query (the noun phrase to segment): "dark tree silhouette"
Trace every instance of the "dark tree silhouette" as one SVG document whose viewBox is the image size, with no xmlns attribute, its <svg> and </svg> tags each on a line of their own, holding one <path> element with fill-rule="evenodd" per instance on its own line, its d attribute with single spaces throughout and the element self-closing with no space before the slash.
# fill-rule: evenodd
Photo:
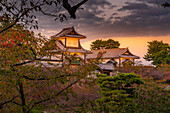
<svg viewBox="0 0 170 113">
<path fill-rule="evenodd" d="M 145 56 L 144 55 L 144 59 L 148 61 L 152 61 L 152 64 L 157 65 L 157 66 L 163 63 L 165 63 L 169 64 L 170 62 L 170 47 L 168 43 L 164 43 L 161 41 L 159 41 L 155 40 L 151 42 L 147 42 L 149 43 L 148 48 L 148 50 Z"/>
<path fill-rule="evenodd" d="M 99 50 L 101 48 L 109 49 L 118 48 L 120 45 L 121 44 L 117 41 L 115 41 L 111 39 L 109 39 L 105 41 L 101 39 L 100 41 L 99 39 L 94 41 L 93 41 L 91 45 L 91 50 Z"/>
</svg>

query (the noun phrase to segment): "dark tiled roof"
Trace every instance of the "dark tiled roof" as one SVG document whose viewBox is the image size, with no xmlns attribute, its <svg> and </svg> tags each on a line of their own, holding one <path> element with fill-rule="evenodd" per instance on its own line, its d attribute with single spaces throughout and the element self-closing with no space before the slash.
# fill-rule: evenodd
<svg viewBox="0 0 170 113">
<path fill-rule="evenodd" d="M 66 37 L 79 38 L 83 39 L 87 37 L 85 36 L 80 34 L 75 31 L 74 27 L 67 27 L 69 28 L 64 28 L 62 31 L 57 34 L 53 36 L 50 37 L 53 38 L 57 38 L 62 37 Z"/>
<path fill-rule="evenodd" d="M 100 64 L 98 65 L 100 69 L 105 70 L 115 70 L 113 64 L 107 63 L 102 63 L 104 64 Z"/>
<path fill-rule="evenodd" d="M 105 59 L 116 58 L 122 57 L 120 58 L 132 58 L 137 59 L 141 58 L 137 56 L 132 54 L 129 52 L 128 48 L 115 48 L 113 49 L 104 49 L 96 50 L 92 50 L 92 54 L 87 55 L 88 60 L 89 59 L 94 58 L 96 58 L 98 53 L 101 52 L 107 52 L 103 54 L 103 58 Z M 123 54 L 127 52 L 128 52 L 131 54 L 127 55 L 125 55 Z"/>
</svg>

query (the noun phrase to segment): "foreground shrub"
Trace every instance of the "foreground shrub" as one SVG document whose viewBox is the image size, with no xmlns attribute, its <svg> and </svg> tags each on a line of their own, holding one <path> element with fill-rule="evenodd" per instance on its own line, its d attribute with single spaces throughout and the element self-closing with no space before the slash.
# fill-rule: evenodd
<svg viewBox="0 0 170 113">
<path fill-rule="evenodd" d="M 144 78 L 140 79 L 140 77 L 134 74 L 130 73 L 120 73 L 116 76 L 111 77 L 109 76 L 105 76 L 102 74 L 98 74 L 97 84 L 99 85 L 100 89 L 99 93 L 103 97 L 95 101 L 97 108 L 100 112 L 108 113 L 112 112 L 117 113 L 145 113 L 168 113 L 170 108 L 169 106 L 170 104 L 169 97 L 170 99 L 170 89 L 168 89 L 168 84 L 162 84 L 165 82 L 157 81 L 152 80 L 154 79 L 148 78 Z"/>
<path fill-rule="evenodd" d="M 101 99 L 97 99 L 95 102 L 98 107 L 98 110 L 101 112 L 107 112 L 105 113 L 112 112 L 134 112 L 133 105 L 134 100 L 133 99 L 135 95 L 134 90 L 133 92 L 134 88 L 133 89 L 132 84 L 143 84 L 143 82 L 140 78 L 140 77 L 134 74 L 130 73 L 118 73 L 118 75 L 113 77 L 107 76 L 108 77 L 101 75 L 102 76 L 98 75 L 99 76 L 97 80 L 97 84 L 99 85 L 100 89 L 99 93 L 100 93 L 102 97 Z"/>
</svg>

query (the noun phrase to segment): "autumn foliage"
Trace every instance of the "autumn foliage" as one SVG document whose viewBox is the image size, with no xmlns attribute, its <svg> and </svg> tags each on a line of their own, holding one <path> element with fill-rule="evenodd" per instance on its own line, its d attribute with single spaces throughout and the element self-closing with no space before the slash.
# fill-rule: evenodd
<svg viewBox="0 0 170 113">
<path fill-rule="evenodd" d="M 41 58 L 45 56 L 51 56 L 50 51 L 51 47 L 46 48 L 44 45 L 49 42 L 44 37 L 39 34 L 35 36 L 34 32 L 29 31 L 23 24 L 17 24 L 0 34 L 0 75 L 0 108 L 1 112 L 16 112 L 21 111 L 25 113 L 33 112 L 37 107 L 45 108 L 45 106 L 51 106 L 49 102 L 55 105 L 60 105 L 60 100 L 59 96 L 64 96 L 65 99 L 68 100 L 68 95 L 72 93 L 71 87 L 77 83 L 81 82 L 81 80 L 87 77 L 90 73 L 92 71 L 96 68 L 95 63 L 91 62 L 85 65 L 81 65 L 78 67 L 73 69 L 70 65 L 65 65 L 61 67 L 56 66 L 56 65 L 51 68 L 47 67 L 41 62 Z M 2 26 L 10 23 L 10 19 L 8 15 L 4 15 L 1 22 Z M 54 64 L 49 63 L 52 65 Z"/>
</svg>

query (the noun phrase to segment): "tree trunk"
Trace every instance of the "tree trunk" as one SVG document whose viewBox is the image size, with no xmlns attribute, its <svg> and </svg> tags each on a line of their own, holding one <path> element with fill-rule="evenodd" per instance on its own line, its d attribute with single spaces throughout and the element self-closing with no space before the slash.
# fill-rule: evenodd
<svg viewBox="0 0 170 113">
<path fill-rule="evenodd" d="M 25 106 L 26 108 L 25 104 L 26 106 L 24 94 L 23 85 L 21 81 L 22 80 L 19 80 L 18 85 L 19 85 L 19 89 L 20 97 L 22 103 L 22 107 L 23 113 L 27 113 L 26 109 Z"/>
</svg>

